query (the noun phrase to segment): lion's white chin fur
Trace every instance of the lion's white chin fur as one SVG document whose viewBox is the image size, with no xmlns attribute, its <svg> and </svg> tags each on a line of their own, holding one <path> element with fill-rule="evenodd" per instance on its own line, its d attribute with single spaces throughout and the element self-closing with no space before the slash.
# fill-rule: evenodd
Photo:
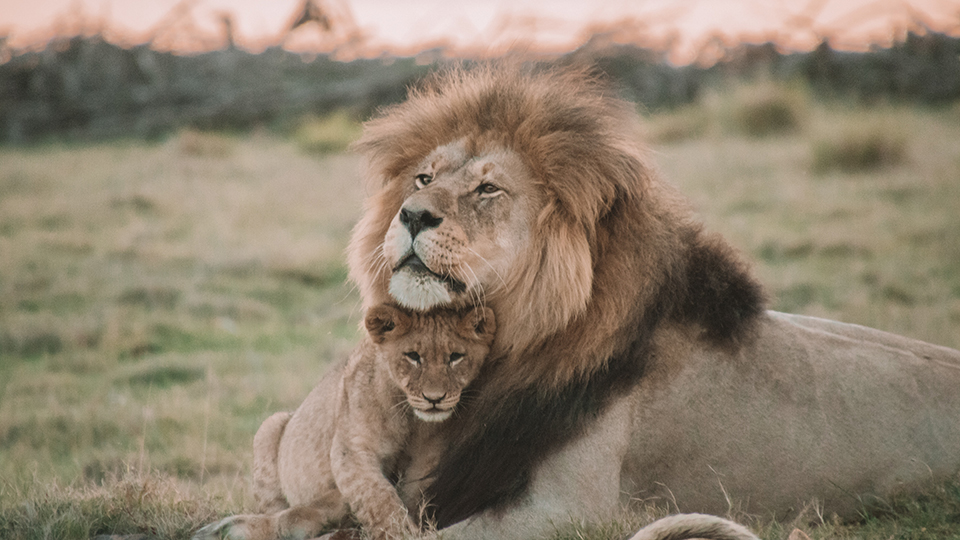
<svg viewBox="0 0 960 540">
<path fill-rule="evenodd" d="M 390 280 L 389 291 L 392 297 L 403 307 L 419 311 L 424 311 L 437 306 L 451 304 L 453 299 L 445 283 L 433 276 L 415 273 L 410 270 L 403 268 L 394 273 Z"/>
<path fill-rule="evenodd" d="M 428 422 L 442 422 L 447 419 L 452 415 L 453 409 L 442 411 L 429 412 L 414 408 L 414 415 L 421 420 Z"/>
</svg>

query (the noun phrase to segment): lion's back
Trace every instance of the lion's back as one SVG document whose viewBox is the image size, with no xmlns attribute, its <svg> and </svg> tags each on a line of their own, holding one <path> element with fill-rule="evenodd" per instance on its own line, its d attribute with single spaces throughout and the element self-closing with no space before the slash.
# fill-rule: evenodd
<svg viewBox="0 0 960 540">
<path fill-rule="evenodd" d="M 756 337 L 735 353 L 705 345 L 684 327 L 665 328 L 658 336 L 658 364 L 632 394 L 636 428 L 625 462 L 623 480 L 631 494 L 649 499 L 652 490 L 677 502 L 681 510 L 720 513 L 727 512 L 730 499 L 745 511 L 785 515 L 788 509 L 798 510 L 815 498 L 827 511 L 854 517 L 864 500 L 918 487 L 932 478 L 947 479 L 960 468 L 960 371 L 960 352 L 861 326 L 796 315 L 768 312 L 762 316 Z"/>
</svg>

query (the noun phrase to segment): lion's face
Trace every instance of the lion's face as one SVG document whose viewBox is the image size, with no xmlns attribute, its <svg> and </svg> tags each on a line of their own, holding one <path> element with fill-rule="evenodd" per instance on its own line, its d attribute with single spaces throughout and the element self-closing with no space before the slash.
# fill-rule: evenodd
<svg viewBox="0 0 960 540">
<path fill-rule="evenodd" d="M 483 303 L 487 295 L 494 294 L 505 285 L 505 277 L 512 273 L 519 257 L 530 247 L 530 234 L 539 204 L 538 194 L 522 161 L 511 151 L 499 149 L 471 157 L 460 142 L 438 147 L 408 173 L 405 199 L 389 226 L 383 242 L 383 254 L 386 264 L 392 271 L 389 283 L 389 293 L 401 306 L 421 311 L 437 306 L 458 306 Z"/>
<path fill-rule="evenodd" d="M 460 313 L 450 310 L 435 310 L 425 314 L 408 313 L 387 304 L 370 308 L 365 318 L 365 325 L 377 349 L 378 361 L 387 365 L 392 381 L 403 391 L 416 416 L 424 421 L 439 422 L 449 418 L 460 400 L 463 390 L 475 378 L 488 354 L 495 333 L 495 321 L 493 313 L 489 308 L 474 308 Z"/>
</svg>

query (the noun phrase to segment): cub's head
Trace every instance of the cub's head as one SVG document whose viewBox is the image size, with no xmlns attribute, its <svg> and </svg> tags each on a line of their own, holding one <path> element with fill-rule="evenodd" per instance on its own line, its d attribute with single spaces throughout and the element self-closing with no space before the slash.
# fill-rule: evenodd
<svg viewBox="0 0 960 540">
<path fill-rule="evenodd" d="M 495 332 L 495 317 L 490 308 L 474 308 L 464 311 L 441 309 L 423 313 L 408 312 L 384 303 L 369 309 L 365 318 L 365 326 L 377 349 L 377 361 L 388 367 L 391 379 L 406 394 L 407 400 L 417 417 L 425 421 L 440 422 L 451 416 L 461 397 L 463 389 L 476 377 L 489 351 Z"/>
</svg>

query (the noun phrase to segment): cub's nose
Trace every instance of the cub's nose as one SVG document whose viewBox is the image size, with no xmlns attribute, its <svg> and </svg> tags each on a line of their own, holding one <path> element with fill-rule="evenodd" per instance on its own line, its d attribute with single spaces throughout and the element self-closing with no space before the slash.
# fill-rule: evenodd
<svg viewBox="0 0 960 540">
<path fill-rule="evenodd" d="M 431 393 L 423 392 L 422 397 L 432 405 L 436 406 L 441 403 L 446 396 L 446 393 L 439 394 L 435 393 Z"/>
<path fill-rule="evenodd" d="M 400 212 L 400 221 L 407 229 L 412 239 L 416 237 L 422 230 L 434 228 L 440 225 L 443 220 L 442 217 L 436 216 L 426 209 L 416 209 L 402 208 Z"/>
</svg>

